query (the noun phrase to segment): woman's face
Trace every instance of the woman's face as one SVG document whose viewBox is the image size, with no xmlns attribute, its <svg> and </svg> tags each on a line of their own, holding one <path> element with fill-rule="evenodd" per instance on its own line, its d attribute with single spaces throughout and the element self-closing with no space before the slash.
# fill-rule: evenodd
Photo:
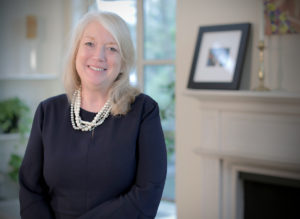
<svg viewBox="0 0 300 219">
<path fill-rule="evenodd" d="M 79 43 L 78 51 L 76 57 L 76 69 L 78 73 L 81 80 L 81 84 L 83 88 L 99 89 L 107 91 L 112 85 L 121 70 L 121 60 L 120 49 L 117 43 L 111 34 L 98 22 L 94 21 L 87 25 L 83 33 L 83 35 Z"/>
</svg>

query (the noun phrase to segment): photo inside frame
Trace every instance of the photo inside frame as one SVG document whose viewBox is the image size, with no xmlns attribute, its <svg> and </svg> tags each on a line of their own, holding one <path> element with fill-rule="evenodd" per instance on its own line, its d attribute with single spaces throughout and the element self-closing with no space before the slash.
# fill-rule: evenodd
<svg viewBox="0 0 300 219">
<path fill-rule="evenodd" d="M 231 82 L 233 79 L 239 48 L 242 34 L 242 30 L 232 30 L 228 31 L 207 32 L 203 34 L 197 64 L 195 71 L 194 78 L 193 78 L 195 82 Z"/>
</svg>

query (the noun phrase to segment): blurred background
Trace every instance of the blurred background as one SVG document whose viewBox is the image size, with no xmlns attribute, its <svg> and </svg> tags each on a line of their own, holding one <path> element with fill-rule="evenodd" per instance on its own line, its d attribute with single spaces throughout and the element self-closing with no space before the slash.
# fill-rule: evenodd
<svg viewBox="0 0 300 219">
<path fill-rule="evenodd" d="M 279 218 L 288 218 L 289 213 L 295 214 L 296 210 L 295 203 L 299 203 L 300 173 L 300 44 L 299 28 L 300 24 L 300 5 L 298 0 L 225 0 L 115 0 L 0 0 L 0 41 L 1 45 L 0 56 L 0 219 L 14 219 L 19 217 L 17 174 L 26 145 L 34 112 L 39 102 L 47 98 L 64 92 L 62 80 L 64 53 L 70 32 L 82 15 L 88 11 L 99 10 L 107 10 L 116 12 L 125 20 L 130 28 L 137 55 L 136 67 L 130 76 L 130 82 L 151 96 L 159 103 L 160 113 L 168 151 L 168 171 L 166 184 L 157 218 L 171 219 L 267 218 L 277 218 L 271 216 L 269 209 L 282 209 L 274 212 Z M 199 27 L 246 22 L 251 24 L 239 89 L 234 91 L 219 90 L 187 89 L 187 83 L 189 78 L 197 40 Z M 271 91 L 253 91 L 259 84 L 258 74 L 260 67 L 258 44 L 261 39 L 264 43 L 264 83 Z M 262 201 L 255 205 L 256 200 Z"/>
</svg>

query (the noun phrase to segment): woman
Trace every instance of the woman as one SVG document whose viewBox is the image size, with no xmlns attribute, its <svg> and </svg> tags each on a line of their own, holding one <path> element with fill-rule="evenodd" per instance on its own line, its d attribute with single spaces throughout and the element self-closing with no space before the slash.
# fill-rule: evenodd
<svg viewBox="0 0 300 219">
<path fill-rule="evenodd" d="M 65 73 L 65 86 L 67 95 L 61 95 L 50 98 L 40 103 L 35 114 L 34 120 L 28 144 L 19 175 L 21 215 L 23 219 L 45 219 L 49 218 L 66 219 L 93 219 L 106 218 L 117 219 L 154 218 L 161 198 L 166 176 L 166 152 L 157 103 L 149 97 L 140 93 L 129 85 L 129 73 L 134 63 L 134 50 L 128 29 L 124 21 L 117 15 L 107 12 L 87 13 L 79 23 L 70 42 L 71 47 L 67 57 L 67 67 Z"/>
</svg>

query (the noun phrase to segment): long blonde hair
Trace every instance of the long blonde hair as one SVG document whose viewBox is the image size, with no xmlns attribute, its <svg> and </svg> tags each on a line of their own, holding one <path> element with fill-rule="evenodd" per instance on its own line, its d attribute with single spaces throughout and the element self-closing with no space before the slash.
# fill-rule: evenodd
<svg viewBox="0 0 300 219">
<path fill-rule="evenodd" d="M 111 111 L 112 115 L 124 115 L 130 110 L 130 106 L 140 92 L 137 88 L 132 87 L 129 82 L 129 75 L 134 66 L 135 60 L 135 54 L 133 45 L 128 27 L 123 19 L 114 13 L 101 11 L 102 12 L 89 12 L 83 16 L 74 30 L 69 45 L 65 60 L 64 81 L 65 90 L 69 100 L 70 101 L 75 90 L 81 86 L 80 78 L 77 72 L 75 62 L 80 40 L 81 40 L 84 31 L 88 24 L 94 21 L 98 22 L 106 28 L 112 35 L 116 41 L 119 47 L 122 60 L 121 68 L 122 70 L 117 77 L 112 86 L 109 93 L 112 103 L 112 109 Z"/>
</svg>

